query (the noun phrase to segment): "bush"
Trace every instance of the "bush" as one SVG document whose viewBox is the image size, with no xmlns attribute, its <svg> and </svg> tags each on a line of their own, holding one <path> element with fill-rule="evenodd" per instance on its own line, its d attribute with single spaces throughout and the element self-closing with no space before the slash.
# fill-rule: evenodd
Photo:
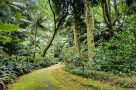
<svg viewBox="0 0 136 90">
<path fill-rule="evenodd" d="M 74 67 L 78 67 L 83 69 L 84 68 L 88 67 L 88 62 L 87 61 L 89 60 L 86 60 L 86 54 L 87 56 L 86 52 L 85 55 L 80 54 L 75 51 L 73 47 L 68 47 L 70 48 L 64 48 L 62 51 L 61 57 L 62 57 L 64 61 L 62 62 L 65 62 L 67 68 Z M 67 53 L 66 54 L 66 52 L 67 52 Z"/>
<path fill-rule="evenodd" d="M 94 60 L 92 63 L 91 68 L 92 69 L 100 71 L 111 72 L 115 74 L 122 75 L 126 74 L 130 76 L 135 75 L 136 75 L 136 55 L 135 44 L 135 40 L 132 32 L 128 30 L 126 31 L 120 32 L 113 37 L 109 42 L 101 42 L 101 44 L 95 49 Z"/>
<path fill-rule="evenodd" d="M 19 60 L 11 60 L 12 59 L 11 57 L 9 61 L 9 59 L 4 60 L 0 60 L 0 80 L 1 80 L 6 84 L 12 83 L 12 82 L 15 78 L 28 73 L 34 70 L 41 69 L 39 68 L 44 68 L 48 66 L 56 63 L 56 62 L 46 58 L 47 59 L 45 59 L 38 61 L 31 62 L 30 60 L 30 62 L 27 60 L 20 60 L 22 58 L 19 58 Z M 25 59 L 27 59 L 26 57 Z"/>
</svg>

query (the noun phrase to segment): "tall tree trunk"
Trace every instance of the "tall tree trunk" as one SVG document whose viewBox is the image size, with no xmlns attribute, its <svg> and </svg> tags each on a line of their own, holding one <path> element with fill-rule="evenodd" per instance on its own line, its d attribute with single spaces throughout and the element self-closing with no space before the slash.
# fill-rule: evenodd
<svg viewBox="0 0 136 90">
<path fill-rule="evenodd" d="M 110 8 L 110 0 L 108 0 L 108 4 L 106 1 L 107 0 L 101 0 L 101 3 L 103 14 L 104 19 L 107 25 L 110 37 L 110 38 L 113 37 L 114 33 L 113 28 L 111 17 Z"/>
<path fill-rule="evenodd" d="M 89 2 L 90 4 L 89 0 L 84 0 L 84 6 L 85 20 L 87 32 L 87 38 L 88 52 L 88 56 L 90 63 L 92 62 L 93 58 L 93 51 L 95 46 L 94 43 L 94 37 L 93 32 L 94 24 L 93 13 L 91 9 L 90 10 L 90 6 Z"/>
<path fill-rule="evenodd" d="M 76 4 L 76 1 L 74 0 L 72 0 L 73 13 L 72 24 L 72 28 L 74 36 L 74 52 L 77 54 L 81 53 L 80 52 L 79 46 L 78 33 L 77 28 L 78 30 L 78 20 L 77 22 L 78 18 L 76 17 L 80 17 L 78 15 Z"/>
<path fill-rule="evenodd" d="M 74 36 L 74 48 L 76 53 L 79 54 L 79 46 L 78 37 L 77 26 L 77 22 L 75 14 L 73 18 L 73 23 L 72 27 Z"/>
</svg>

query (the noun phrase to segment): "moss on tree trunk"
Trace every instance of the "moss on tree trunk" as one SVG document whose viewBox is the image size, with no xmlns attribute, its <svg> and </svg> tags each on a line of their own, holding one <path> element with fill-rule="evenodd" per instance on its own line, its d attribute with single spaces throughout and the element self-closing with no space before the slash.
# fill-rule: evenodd
<svg viewBox="0 0 136 90">
<path fill-rule="evenodd" d="M 77 25 L 77 21 L 75 15 L 73 18 L 73 22 L 72 26 L 74 37 L 74 46 L 75 52 L 79 54 L 79 45 L 78 38 Z"/>
<path fill-rule="evenodd" d="M 88 52 L 88 56 L 90 64 L 92 61 L 93 56 L 94 42 L 94 37 L 93 32 L 94 24 L 93 13 L 90 7 L 90 3 L 89 0 L 84 0 L 84 6 L 85 20 L 87 32 L 87 38 Z"/>
</svg>

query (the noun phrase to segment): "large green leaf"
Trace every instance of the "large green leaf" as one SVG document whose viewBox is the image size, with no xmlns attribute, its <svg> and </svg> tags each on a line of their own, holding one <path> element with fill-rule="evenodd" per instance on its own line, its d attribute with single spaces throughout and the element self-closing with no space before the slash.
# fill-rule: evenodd
<svg viewBox="0 0 136 90">
<path fill-rule="evenodd" d="M 16 31 L 20 29 L 19 27 L 13 24 L 5 23 L 0 22 L 0 32 L 12 32 Z"/>
</svg>

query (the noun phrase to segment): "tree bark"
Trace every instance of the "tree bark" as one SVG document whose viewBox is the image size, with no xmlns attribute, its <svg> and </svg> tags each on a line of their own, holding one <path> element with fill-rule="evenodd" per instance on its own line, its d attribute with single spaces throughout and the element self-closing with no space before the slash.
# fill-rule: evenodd
<svg viewBox="0 0 136 90">
<path fill-rule="evenodd" d="M 66 16 L 67 18 L 68 13 L 64 13 L 64 14 L 61 18 L 57 24 L 56 25 L 56 21 L 55 23 L 54 27 L 55 25 L 54 30 L 54 32 L 51 38 L 51 39 L 48 44 L 46 48 L 45 48 L 42 56 L 44 57 L 47 51 L 50 47 L 59 29 L 61 25 L 65 20 Z"/>
<path fill-rule="evenodd" d="M 79 37 L 78 39 L 78 33 L 77 28 L 78 30 L 78 20 L 77 22 L 78 18 L 77 19 L 78 15 L 78 14 L 76 6 L 76 1 L 72 0 L 73 13 L 72 24 L 72 28 L 74 36 L 74 52 L 75 50 L 76 54 L 79 54 L 80 53 L 79 44 L 79 39 L 78 41 Z"/>
<path fill-rule="evenodd" d="M 74 44 L 75 52 L 79 54 L 79 43 L 78 36 L 77 27 L 77 23 L 76 16 L 74 16 L 73 19 L 73 26 L 72 26 L 74 37 Z"/>
<path fill-rule="evenodd" d="M 113 26 L 112 23 L 110 9 L 110 0 L 108 1 L 108 5 L 106 1 L 107 0 L 101 0 L 101 3 L 103 14 L 104 19 L 107 25 L 110 37 L 110 38 L 114 36 Z"/>
<path fill-rule="evenodd" d="M 118 10 L 117 0 L 113 0 L 114 4 L 114 8 L 115 14 L 113 17 L 114 19 L 112 25 L 113 23 L 113 27 L 116 23 L 117 22 L 119 22 L 119 16 L 120 14 Z"/>
<path fill-rule="evenodd" d="M 90 63 L 92 62 L 93 58 L 93 51 L 95 46 L 94 43 L 94 37 L 93 32 L 94 24 L 93 13 L 91 9 L 90 10 L 90 6 L 89 2 L 90 4 L 89 0 L 84 0 L 84 8 L 85 20 L 87 32 L 87 38 L 88 52 L 88 56 Z"/>
<path fill-rule="evenodd" d="M 44 57 L 47 51 L 50 47 L 57 33 L 58 29 L 55 29 L 52 37 L 47 46 L 44 50 L 44 52 L 42 56 Z"/>
</svg>

